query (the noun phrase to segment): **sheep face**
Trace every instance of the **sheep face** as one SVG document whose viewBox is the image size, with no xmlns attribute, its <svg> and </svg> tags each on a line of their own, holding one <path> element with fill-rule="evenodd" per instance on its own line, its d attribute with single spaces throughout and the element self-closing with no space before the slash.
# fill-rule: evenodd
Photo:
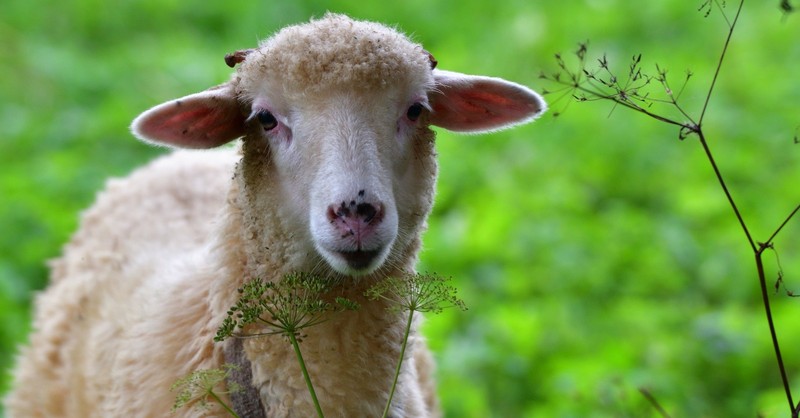
<svg viewBox="0 0 800 418">
<path fill-rule="evenodd" d="M 294 268 L 318 271 L 320 258 L 337 273 L 349 276 L 367 275 L 383 267 L 399 268 L 399 260 L 412 258 L 432 202 L 436 170 L 431 123 L 454 131 L 477 132 L 493 130 L 534 119 L 546 108 L 540 96 L 525 87 L 499 79 L 434 70 L 435 62 L 424 49 L 393 29 L 374 23 L 354 21 L 339 15 L 327 15 L 322 19 L 282 30 L 257 48 L 228 56 L 227 63 L 241 64 L 230 83 L 155 107 L 134 120 L 133 133 L 147 141 L 189 148 L 209 148 L 243 136 L 244 159 L 245 185 L 256 197 L 270 195 L 257 209 L 276 212 L 283 226 L 298 243 L 301 253 L 317 255 L 295 263 Z"/>
<path fill-rule="evenodd" d="M 407 214 L 413 201 L 401 198 L 410 195 L 433 195 L 432 184 L 421 184 L 430 176 L 413 156 L 427 153 L 428 165 L 434 165 L 427 138 L 427 129 L 422 122 L 422 112 L 428 105 L 426 91 L 417 86 L 403 85 L 369 91 L 352 88 L 339 88 L 309 96 L 283 94 L 274 96 L 275 89 L 260 89 L 252 102 L 249 119 L 254 126 L 246 138 L 269 150 L 274 169 L 273 178 L 284 192 L 282 204 L 287 205 L 284 216 L 297 230 L 307 232 L 314 249 L 337 272 L 348 275 L 358 275 L 372 272 L 385 262 L 394 244 L 400 228 L 400 212 Z"/>
</svg>

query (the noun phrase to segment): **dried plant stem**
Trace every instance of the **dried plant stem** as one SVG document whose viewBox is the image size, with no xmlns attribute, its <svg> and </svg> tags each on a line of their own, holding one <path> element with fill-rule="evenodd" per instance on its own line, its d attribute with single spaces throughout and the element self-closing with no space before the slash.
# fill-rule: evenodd
<svg viewBox="0 0 800 418">
<path fill-rule="evenodd" d="M 797 208 L 792 213 L 770 237 L 766 243 L 756 244 L 736 203 L 732 196 L 716 163 L 702 130 L 702 124 L 724 61 L 745 0 L 741 0 L 733 19 L 729 24 L 729 28 L 727 36 L 698 121 L 696 133 L 709 161 L 735 215 L 745 234 L 749 244 L 755 255 L 755 259 L 765 313 L 782 382 L 791 413 L 792 418 L 797 418 L 800 408 L 795 406 L 789 381 L 783 359 L 771 309 L 762 257 L 763 251 L 772 246 L 772 241 L 789 220 L 797 213 Z"/>
<path fill-rule="evenodd" d="M 663 408 L 650 391 L 645 388 L 639 388 L 639 392 L 644 396 L 662 417 L 667 418 L 671 418 L 668 412 Z"/>
<path fill-rule="evenodd" d="M 766 242 L 757 242 L 753 237 L 716 161 L 703 129 L 703 123 L 731 43 L 745 0 L 740 0 L 732 20 L 724 12 L 724 3 L 719 0 L 707 0 L 700 9 L 708 9 L 706 17 L 713 8 L 718 8 L 728 26 L 728 32 L 698 118 L 692 118 L 678 103 L 667 80 L 666 71 L 657 66 L 659 76 L 651 77 L 643 74 L 639 66 L 641 55 L 634 55 L 627 81 L 623 82 L 610 71 L 607 59 L 603 56 L 599 61 L 599 70 L 588 71 L 585 66 L 586 45 L 582 44 L 577 54 L 582 68 L 575 72 L 569 70 L 560 55 L 556 55 L 558 65 L 568 77 L 562 77 L 561 72 L 553 76 L 549 76 L 543 73 L 542 78 L 553 81 L 581 94 L 572 96 L 580 101 L 593 100 L 607 100 L 621 106 L 641 113 L 661 122 L 680 127 L 680 140 L 696 134 L 717 180 L 754 254 L 763 303 L 781 379 L 790 408 L 792 418 L 800 418 L 800 404 L 795 404 L 781 351 L 772 313 L 762 255 L 765 250 L 774 248 L 773 242 L 786 225 L 800 210 L 800 204 L 793 210 L 774 231 Z M 665 103 L 674 106 L 687 121 L 680 121 L 647 109 L 651 103 Z M 653 99 L 639 92 L 652 80 L 660 81 L 666 92 L 668 99 Z M 643 390 L 642 392 L 663 415 L 662 409 L 654 401 L 651 394 Z"/>
<path fill-rule="evenodd" d="M 755 259 L 761 290 L 763 303 L 769 327 L 774 349 L 787 399 L 793 418 L 797 418 L 797 411 L 794 405 L 792 394 L 782 357 L 777 335 L 772 316 L 763 263 L 762 257 L 763 251 L 770 247 L 763 243 L 760 248 L 756 253 Z"/>
<path fill-rule="evenodd" d="M 782 382 L 793 418 L 797 418 L 800 411 L 800 405 L 795 406 L 777 335 L 772 314 L 762 257 L 764 251 L 773 246 L 772 241 L 793 216 L 800 210 L 800 205 L 795 209 L 774 232 L 766 243 L 761 243 L 757 246 L 750 233 L 745 221 L 738 208 L 717 165 L 703 133 L 699 128 L 696 133 L 719 182 L 738 221 L 741 226 L 754 253 L 758 277 L 760 285 L 765 313 Z"/>
<path fill-rule="evenodd" d="M 800 210 L 800 205 L 798 205 L 774 232 L 766 242 L 767 243 L 772 243 L 775 238 L 777 235 L 786 225 Z"/>
<path fill-rule="evenodd" d="M 719 182 L 733 211 L 747 238 L 749 244 L 754 252 L 758 251 L 757 247 L 745 222 L 738 207 L 735 202 L 723 178 L 720 170 L 714 158 L 702 129 L 702 124 L 722 67 L 726 57 L 730 43 L 745 0 L 741 0 L 736 13 L 733 19 L 729 24 L 729 30 L 713 76 L 703 106 L 700 117 L 696 125 L 692 126 L 692 131 L 697 134 L 700 142 Z"/>
<path fill-rule="evenodd" d="M 698 126 L 695 132 L 698 136 L 700 144 L 703 148 L 708 160 L 723 191 L 743 231 L 747 238 L 749 244 L 754 252 L 758 251 L 756 244 L 752 237 L 744 219 L 724 179 L 706 139 L 701 127 Z"/>
<path fill-rule="evenodd" d="M 789 404 L 792 418 L 797 418 L 800 411 L 800 406 L 795 406 L 789 381 L 783 359 L 771 309 L 762 256 L 765 250 L 772 247 L 772 241 L 793 216 L 797 213 L 800 206 L 793 211 L 775 231 L 765 243 L 756 244 L 714 158 L 702 129 L 702 124 L 731 41 L 737 23 L 745 0 L 741 0 L 733 20 L 729 22 L 729 30 L 713 77 L 697 124 L 693 131 L 698 135 L 699 141 L 705 152 L 708 160 L 723 191 L 740 225 L 755 256 L 756 268 L 762 295 L 762 300 L 771 337 L 774 351 L 786 397 Z"/>
<path fill-rule="evenodd" d="M 729 22 L 729 29 L 717 66 L 702 109 L 700 117 L 698 121 L 698 125 L 702 124 L 708 106 L 725 57 L 736 25 L 745 0 L 741 0 L 736 13 L 732 22 Z"/>
</svg>

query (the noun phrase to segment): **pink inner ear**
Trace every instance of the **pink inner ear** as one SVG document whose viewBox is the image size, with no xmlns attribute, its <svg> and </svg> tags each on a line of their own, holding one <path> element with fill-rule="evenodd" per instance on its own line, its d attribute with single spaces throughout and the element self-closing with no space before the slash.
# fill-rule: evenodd
<svg viewBox="0 0 800 418">
<path fill-rule="evenodd" d="M 171 137 L 172 142 L 190 141 L 187 145 L 193 144 L 203 148 L 209 145 L 216 146 L 220 141 L 227 142 L 231 136 L 237 136 L 241 128 L 236 128 L 237 120 L 219 109 L 211 109 L 204 106 L 188 111 L 175 114 L 163 122 L 162 132 Z M 179 133 L 176 129 L 182 129 Z"/>
<path fill-rule="evenodd" d="M 132 127 L 135 134 L 146 141 L 183 148 L 212 148 L 226 143 L 243 135 L 244 129 L 245 117 L 239 112 L 235 102 L 225 95 L 227 89 L 214 89 L 160 105 L 140 115 L 134 122 Z"/>
<path fill-rule="evenodd" d="M 544 110 L 545 104 L 537 94 L 523 86 L 498 79 L 443 72 L 439 79 L 439 92 L 431 93 L 432 108 L 431 123 L 449 130 L 464 132 L 478 132 L 495 130 L 532 120 Z"/>
</svg>

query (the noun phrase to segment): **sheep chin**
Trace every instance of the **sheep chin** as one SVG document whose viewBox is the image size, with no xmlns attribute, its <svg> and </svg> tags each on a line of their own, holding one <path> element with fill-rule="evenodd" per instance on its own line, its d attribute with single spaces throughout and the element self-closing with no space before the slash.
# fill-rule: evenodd
<svg viewBox="0 0 800 418">
<path fill-rule="evenodd" d="M 335 250 L 327 249 L 317 244 L 317 250 L 334 271 L 345 276 L 358 277 L 369 275 L 382 267 L 388 257 L 392 245 L 388 245 L 371 250 L 358 249 L 354 250 L 341 249 Z"/>
</svg>

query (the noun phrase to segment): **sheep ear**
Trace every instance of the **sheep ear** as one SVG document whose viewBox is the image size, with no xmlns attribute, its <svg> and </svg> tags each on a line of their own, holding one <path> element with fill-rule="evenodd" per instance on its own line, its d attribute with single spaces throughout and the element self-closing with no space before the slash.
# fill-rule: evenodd
<svg viewBox="0 0 800 418">
<path fill-rule="evenodd" d="M 430 123 L 452 131 L 477 133 L 496 130 L 531 121 L 546 111 L 546 104 L 540 95 L 524 86 L 497 78 L 467 75 L 448 71 L 433 70 L 436 86 L 429 96 L 433 112 L 430 117 Z"/>
<path fill-rule="evenodd" d="M 146 142 L 174 147 L 198 149 L 218 147 L 245 134 L 245 118 L 239 110 L 232 87 L 227 83 L 208 90 L 164 103 L 145 111 L 132 122 L 131 129 L 135 136 Z"/>
</svg>

